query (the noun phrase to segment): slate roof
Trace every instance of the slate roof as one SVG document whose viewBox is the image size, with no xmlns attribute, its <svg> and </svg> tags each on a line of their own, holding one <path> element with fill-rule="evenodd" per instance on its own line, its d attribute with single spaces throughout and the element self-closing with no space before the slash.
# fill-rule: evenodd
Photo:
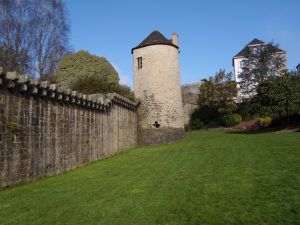
<svg viewBox="0 0 300 225">
<path fill-rule="evenodd" d="M 249 41 L 248 46 L 255 45 L 265 44 L 266 43 L 262 41 L 255 38 L 250 42 Z"/>
<path fill-rule="evenodd" d="M 248 45 L 246 46 L 238 53 L 234 56 L 234 58 L 237 57 L 245 57 L 249 55 L 249 49 Z"/>
<path fill-rule="evenodd" d="M 157 30 L 155 30 L 146 38 L 137 46 L 133 48 L 132 49 L 131 53 L 133 53 L 133 50 L 144 47 L 152 45 L 169 45 L 174 47 L 178 49 L 178 46 L 174 45 L 171 40 L 168 39 L 164 36 Z"/>
<path fill-rule="evenodd" d="M 240 52 L 236 54 L 233 58 L 246 57 L 249 55 L 250 51 L 249 46 L 256 45 L 261 45 L 266 44 L 266 43 L 258 39 L 255 38 L 245 46 Z M 283 50 L 278 48 L 276 52 L 286 52 Z"/>
</svg>

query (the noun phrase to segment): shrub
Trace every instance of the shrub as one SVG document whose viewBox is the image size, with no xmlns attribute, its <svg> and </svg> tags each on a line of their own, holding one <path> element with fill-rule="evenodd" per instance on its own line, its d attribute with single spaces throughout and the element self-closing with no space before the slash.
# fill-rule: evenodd
<svg viewBox="0 0 300 225">
<path fill-rule="evenodd" d="M 251 112 L 250 102 L 249 104 L 249 102 L 245 100 L 246 101 L 244 101 L 240 103 L 238 103 L 238 108 L 237 113 L 241 115 L 242 116 L 242 120 L 244 121 L 248 121 L 253 119 L 253 112 Z"/>
<path fill-rule="evenodd" d="M 117 93 L 133 101 L 135 100 L 134 95 L 129 86 L 119 84 L 109 85 L 98 78 L 94 76 L 93 78 L 93 76 L 91 77 L 82 78 L 76 81 L 71 87 L 72 90 L 78 91 L 82 93 L 87 95 L 91 94 L 102 93 Z"/>
<path fill-rule="evenodd" d="M 241 114 L 243 122 L 244 121 L 248 121 L 253 119 L 253 115 L 252 117 L 251 113 L 246 112 Z"/>
<path fill-rule="evenodd" d="M 100 87 L 105 90 L 115 86 L 119 83 L 119 77 L 118 73 L 112 65 L 106 58 L 93 55 L 88 52 L 84 51 L 80 51 L 73 54 L 68 55 L 67 57 L 63 58 L 59 64 L 56 74 L 56 81 L 62 88 L 67 89 L 73 89 L 73 86 L 77 83 L 83 81 L 89 77 L 98 82 L 101 82 L 101 84 L 95 84 L 99 90 Z M 87 85 L 88 86 L 94 86 L 90 84 L 92 80 L 91 79 Z"/>
<path fill-rule="evenodd" d="M 225 116 L 224 121 L 224 122 L 227 128 L 228 127 L 232 127 L 236 125 L 242 121 L 242 118 L 240 114 L 231 114 L 233 115 Z"/>
<path fill-rule="evenodd" d="M 193 112 L 191 116 L 191 122 L 195 120 L 198 120 L 202 122 L 203 126 L 207 128 L 220 126 L 222 123 L 222 116 L 216 110 L 211 107 L 207 106 L 202 106 Z"/>
<path fill-rule="evenodd" d="M 299 127 L 300 125 L 300 112 L 298 113 L 288 117 L 286 116 L 275 115 L 273 116 L 272 114 L 272 121 L 270 125 L 271 126 L 275 128 L 283 128 L 288 126 L 295 127 Z"/>
<path fill-rule="evenodd" d="M 191 129 L 194 130 L 198 130 L 203 128 L 204 126 L 204 124 L 201 120 L 197 119 L 193 119 L 195 120 L 191 120 L 190 125 Z"/>
<path fill-rule="evenodd" d="M 261 127 L 266 127 L 270 125 L 272 121 L 272 118 L 267 116 L 266 117 L 262 117 L 258 119 L 258 122 Z"/>
</svg>

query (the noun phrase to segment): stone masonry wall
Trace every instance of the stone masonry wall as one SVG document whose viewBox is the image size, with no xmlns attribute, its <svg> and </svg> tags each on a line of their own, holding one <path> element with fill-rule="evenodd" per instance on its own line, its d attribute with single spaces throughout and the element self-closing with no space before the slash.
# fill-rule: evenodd
<svg viewBox="0 0 300 225">
<path fill-rule="evenodd" d="M 14 73 L 4 73 L 0 71 L 0 188 L 37 179 L 46 176 L 62 173 L 95 160 L 100 159 L 137 145 L 137 127 L 136 104 L 116 94 L 86 96 L 76 92 L 59 90 L 56 86 L 30 79 L 25 76 L 19 76 Z"/>
<path fill-rule="evenodd" d="M 178 49 L 172 46 L 166 45 L 153 45 L 133 50 L 134 70 L 134 89 L 135 95 L 141 102 L 139 109 L 140 118 L 139 119 L 139 125 L 143 128 L 149 129 L 156 128 L 152 126 L 156 120 L 159 123 L 161 128 L 163 127 L 168 128 L 183 128 L 183 115 L 182 100 L 180 84 Z M 139 70 L 137 63 L 137 58 L 142 56 L 143 67 Z"/>
<path fill-rule="evenodd" d="M 179 63 L 178 49 L 172 46 L 166 45 L 153 45 L 133 50 L 134 70 L 134 91 L 136 98 L 140 100 L 141 103 L 138 109 L 138 143 L 147 146 L 153 146 L 165 143 L 171 143 L 185 137 L 183 121 L 183 110 L 180 84 Z M 142 56 L 142 68 L 138 68 L 137 58 Z"/>
<path fill-rule="evenodd" d="M 189 124 L 191 117 L 191 116 L 196 109 L 198 108 L 198 104 L 197 99 L 198 101 L 198 95 L 190 93 L 190 94 L 185 95 L 183 99 L 183 103 L 184 125 L 188 126 L 187 125 Z"/>
<path fill-rule="evenodd" d="M 184 125 L 187 126 L 189 124 L 192 113 L 198 108 L 198 99 L 200 91 L 199 86 L 200 88 L 200 83 L 193 83 L 189 84 L 186 84 L 181 86 L 182 99 L 183 109 L 184 121 Z"/>
</svg>

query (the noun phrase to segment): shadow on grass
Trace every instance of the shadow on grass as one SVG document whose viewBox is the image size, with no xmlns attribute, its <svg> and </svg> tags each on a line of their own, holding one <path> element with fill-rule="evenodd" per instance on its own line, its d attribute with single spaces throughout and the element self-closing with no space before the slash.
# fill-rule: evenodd
<svg viewBox="0 0 300 225">
<path fill-rule="evenodd" d="M 283 129 L 275 128 L 270 128 L 268 129 L 255 130 L 249 131 L 250 130 L 246 131 L 238 130 L 228 131 L 225 133 L 234 134 L 258 134 L 269 133 L 276 132 L 281 130 Z"/>
<path fill-rule="evenodd" d="M 284 131 L 287 132 L 300 132 L 300 128 L 298 129 L 288 129 L 284 128 L 280 127 L 282 128 L 270 128 L 258 130 L 247 131 L 237 130 L 228 131 L 225 133 L 234 134 L 258 134 L 269 133 L 281 131 L 284 132 Z"/>
</svg>

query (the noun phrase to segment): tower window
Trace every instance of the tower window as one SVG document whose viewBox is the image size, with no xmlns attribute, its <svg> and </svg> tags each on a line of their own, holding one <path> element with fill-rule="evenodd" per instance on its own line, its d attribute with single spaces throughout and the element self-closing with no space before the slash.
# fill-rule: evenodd
<svg viewBox="0 0 300 225">
<path fill-rule="evenodd" d="M 137 59 L 138 65 L 138 69 L 142 69 L 142 57 L 138 57 Z"/>
</svg>

